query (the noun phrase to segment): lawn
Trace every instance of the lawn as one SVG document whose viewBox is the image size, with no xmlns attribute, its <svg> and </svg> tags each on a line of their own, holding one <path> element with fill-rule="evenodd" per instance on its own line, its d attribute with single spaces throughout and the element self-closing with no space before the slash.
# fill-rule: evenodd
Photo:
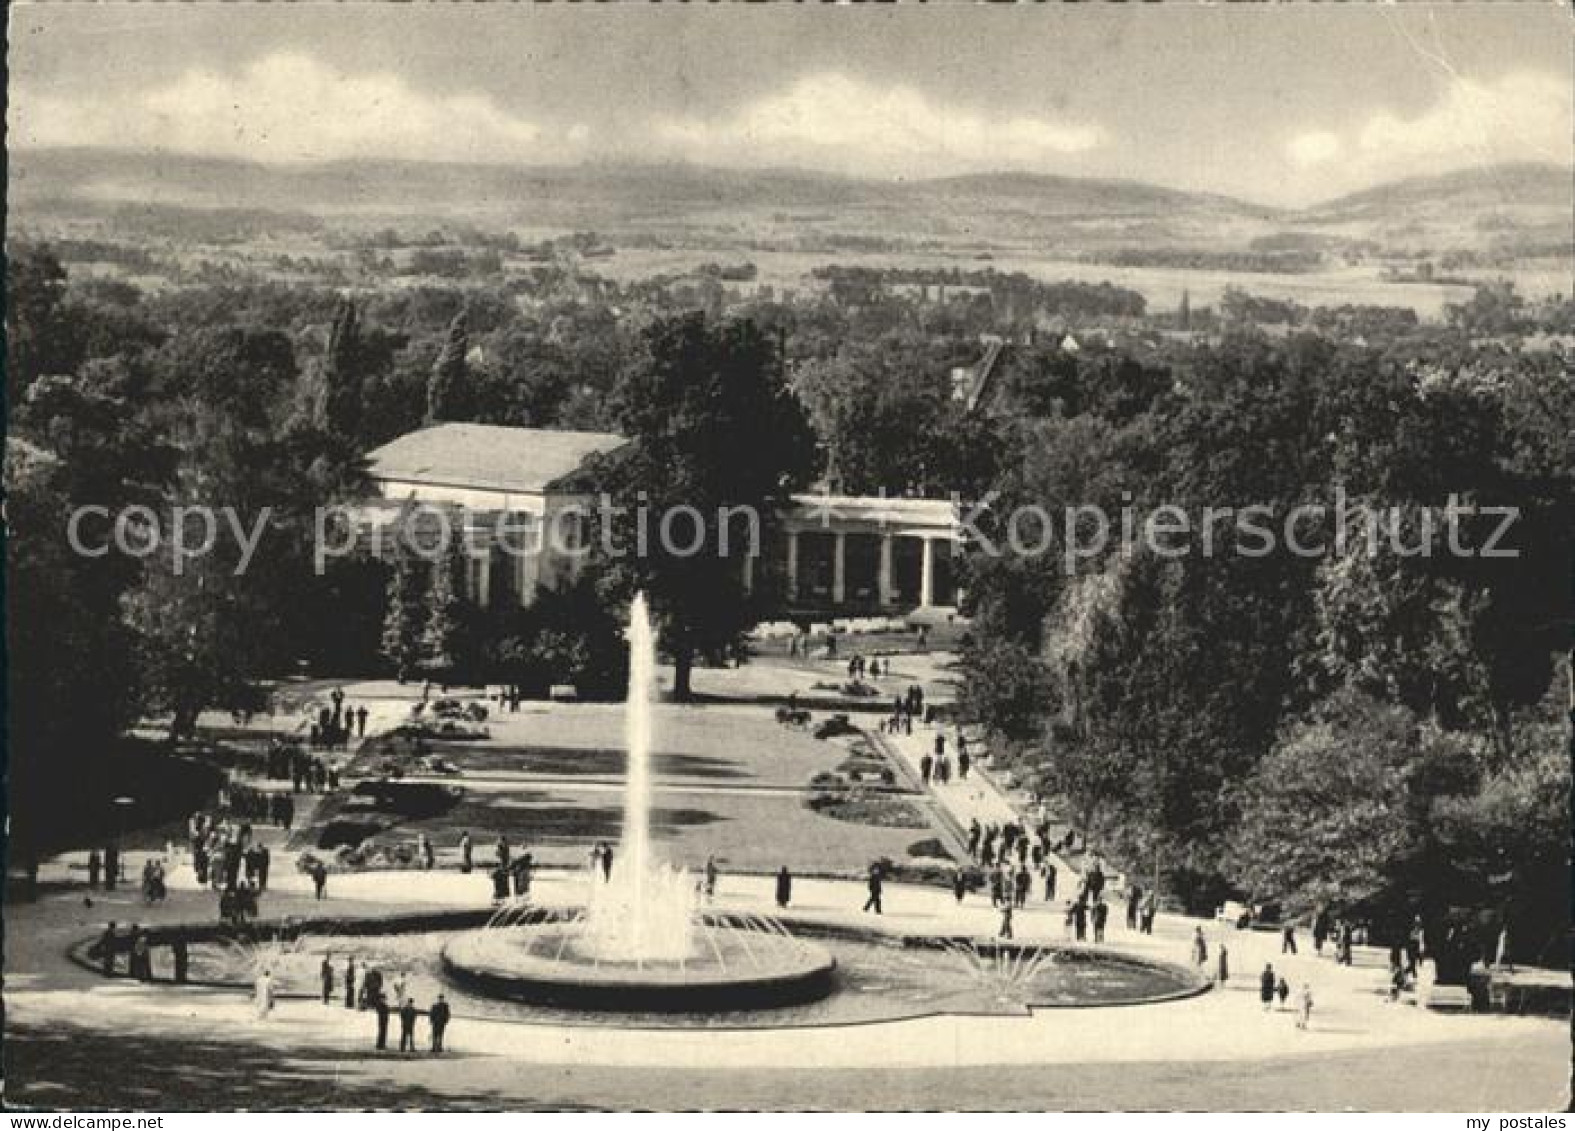
<svg viewBox="0 0 1575 1131">
<path fill-rule="evenodd" d="M 814 739 L 807 731 L 783 727 L 763 708 L 728 705 L 702 706 L 662 705 L 656 708 L 653 767 L 657 781 L 686 784 L 803 787 L 818 773 L 834 769 L 847 753 L 841 745 Z M 529 704 L 518 713 L 494 713 L 486 722 L 491 738 L 473 742 L 432 741 L 431 752 L 469 776 L 535 777 L 622 781 L 625 773 L 624 709 L 617 705 L 579 704 Z M 367 743 L 345 772 L 346 777 L 377 775 L 386 752 L 376 739 Z"/>
<path fill-rule="evenodd" d="M 810 809 L 807 792 L 658 788 L 651 811 L 651 830 L 659 853 L 670 863 L 696 869 L 713 854 L 724 869 L 754 872 L 774 871 L 784 863 L 796 872 L 858 876 L 878 857 L 909 861 L 909 848 L 940 835 L 928 818 L 928 802 L 914 796 L 876 797 L 855 810 L 869 822 L 846 820 Z M 314 846 L 326 835 L 330 842 L 362 839 L 368 849 L 411 844 L 422 832 L 432 840 L 442 865 L 457 862 L 459 834 L 470 832 L 478 860 L 490 859 L 498 834 L 506 835 L 515 850 L 530 850 L 538 862 L 549 865 L 582 865 L 594 841 L 619 842 L 623 820 L 623 797 L 621 789 L 523 784 L 484 788 L 455 787 L 446 805 L 434 806 L 427 786 L 406 787 L 423 791 L 402 816 L 396 802 L 361 811 L 348 794 L 326 801 L 318 823 L 291 842 L 298 847 Z"/>
</svg>

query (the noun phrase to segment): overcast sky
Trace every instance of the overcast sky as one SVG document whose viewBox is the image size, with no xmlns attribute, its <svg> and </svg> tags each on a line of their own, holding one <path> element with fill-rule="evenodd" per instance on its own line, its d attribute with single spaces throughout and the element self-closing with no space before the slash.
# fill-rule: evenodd
<svg viewBox="0 0 1575 1131">
<path fill-rule="evenodd" d="M 537 163 L 648 159 L 750 167 L 796 166 L 887 178 L 998 170 L 1117 176 L 1277 203 L 1304 203 L 1398 176 L 1507 160 L 1572 161 L 1571 15 L 1562 3 L 1505 2 L 1360 6 L 979 7 L 949 4 L 885 6 L 442 6 L 12 5 L 9 122 L 12 146 L 92 144 L 290 162 L 361 156 Z"/>
</svg>

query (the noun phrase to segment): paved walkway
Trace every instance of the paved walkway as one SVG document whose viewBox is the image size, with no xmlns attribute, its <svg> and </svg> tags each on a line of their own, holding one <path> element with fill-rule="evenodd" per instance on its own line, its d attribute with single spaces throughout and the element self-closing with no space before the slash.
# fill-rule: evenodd
<svg viewBox="0 0 1575 1131">
<path fill-rule="evenodd" d="M 1227 944 L 1236 974 L 1226 986 L 1194 1000 L 1149 1006 L 1038 1010 L 1026 1017 L 945 1016 L 835 1027 L 835 1039 L 816 1038 L 817 1030 L 634 1030 L 592 1026 L 459 1020 L 450 1044 L 462 1052 L 507 1056 L 542 1064 L 655 1065 L 711 1062 L 754 1068 L 888 1067 L 1236 1060 L 1456 1041 L 1482 1042 L 1489 1054 L 1495 1041 L 1533 1037 L 1565 1041 L 1564 1026 L 1546 1020 L 1489 1016 L 1447 1017 L 1384 1001 L 1384 955 L 1359 947 L 1356 965 L 1347 969 L 1308 954 L 1282 958 L 1277 935 L 1207 927 L 1211 952 Z M 64 960 L 66 946 L 94 934 L 108 917 L 127 922 L 211 921 L 212 902 L 183 867 L 174 873 L 171 903 L 148 909 L 123 892 L 84 908 L 79 892 L 9 908 L 8 1014 L 15 1022 L 43 1026 L 62 1021 L 114 1030 L 146 1023 L 173 1032 L 311 1047 L 361 1048 L 369 1037 L 367 1017 L 305 1001 L 287 1000 L 266 1023 L 253 1018 L 243 993 L 105 980 Z M 328 902 L 313 903 L 306 878 L 283 868 L 264 899 L 264 915 L 376 915 L 431 908 L 484 906 L 484 877 L 446 872 L 366 873 L 334 877 Z M 855 882 L 807 880 L 797 883 L 790 918 L 829 923 L 857 923 L 902 933 L 990 935 L 997 917 L 980 896 L 969 896 L 960 907 L 940 889 L 889 884 L 885 917 L 859 914 L 863 886 Z M 1318 1003 L 1311 1032 L 1296 1030 L 1290 1011 L 1264 1012 L 1257 1003 L 1255 974 L 1270 961 L 1296 985 L 1311 983 Z M 1113 928 L 1111 949 L 1184 962 L 1194 922 L 1163 915 L 1152 938 Z M 717 907 L 766 911 L 772 907 L 770 877 L 722 877 Z M 1060 940 L 1061 915 L 1040 905 L 1017 914 L 1019 940 Z M 534 892 L 542 903 L 580 903 L 584 879 L 572 873 L 543 874 Z"/>
</svg>

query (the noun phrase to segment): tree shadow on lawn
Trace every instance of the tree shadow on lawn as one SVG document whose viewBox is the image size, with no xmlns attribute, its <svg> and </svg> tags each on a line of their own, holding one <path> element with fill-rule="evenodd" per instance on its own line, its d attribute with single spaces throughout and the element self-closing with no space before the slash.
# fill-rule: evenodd
<svg viewBox="0 0 1575 1131">
<path fill-rule="evenodd" d="M 385 812 L 334 813 L 326 823 L 306 831 L 291 843 L 327 847 L 364 841 L 367 848 L 380 843 L 407 842 L 423 831 L 440 844 L 448 844 L 466 830 L 480 847 L 499 833 L 537 845 L 564 845 L 603 840 L 616 843 L 622 835 L 624 816 L 622 797 L 608 793 L 608 803 L 572 803 L 553 791 L 525 789 L 504 794 L 465 793 L 457 804 L 446 807 L 440 812 L 406 815 Z M 649 824 L 656 836 L 672 836 L 685 829 L 711 825 L 729 819 L 709 809 L 652 807 Z"/>
<path fill-rule="evenodd" d="M 485 775 L 488 771 L 535 774 L 546 777 L 623 779 L 627 771 L 627 752 L 616 748 L 494 745 L 426 740 L 428 755 L 448 762 L 465 774 Z M 653 753 L 653 770 L 657 776 L 709 780 L 741 780 L 754 776 L 746 769 L 725 758 L 684 753 Z M 385 761 L 411 758 L 414 750 L 396 740 L 384 738 L 367 741 L 346 771 L 351 776 L 377 773 Z"/>
<path fill-rule="evenodd" d="M 72 1026 L 53 1026 L 47 1031 L 25 1026 L 7 1029 L 4 1058 L 7 1105 L 52 1109 L 434 1109 L 487 1110 L 532 1108 L 532 1102 L 492 1091 L 468 1090 L 456 1097 L 423 1082 L 456 1075 L 457 1063 L 475 1059 L 451 1052 L 440 1058 L 308 1047 L 284 1051 L 239 1040 L 231 1042 L 204 1037 L 174 1037 L 141 1029 L 115 1034 Z"/>
</svg>

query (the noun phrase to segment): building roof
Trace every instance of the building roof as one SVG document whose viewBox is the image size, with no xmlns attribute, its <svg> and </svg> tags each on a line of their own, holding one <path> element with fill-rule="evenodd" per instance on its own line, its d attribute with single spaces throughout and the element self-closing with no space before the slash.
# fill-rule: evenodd
<svg viewBox="0 0 1575 1131">
<path fill-rule="evenodd" d="M 465 423 L 441 423 L 402 436 L 368 453 L 369 472 L 372 478 L 516 493 L 541 493 L 554 487 L 558 481 L 575 473 L 590 456 L 620 448 L 627 440 L 617 434 L 539 429 Z"/>
</svg>

